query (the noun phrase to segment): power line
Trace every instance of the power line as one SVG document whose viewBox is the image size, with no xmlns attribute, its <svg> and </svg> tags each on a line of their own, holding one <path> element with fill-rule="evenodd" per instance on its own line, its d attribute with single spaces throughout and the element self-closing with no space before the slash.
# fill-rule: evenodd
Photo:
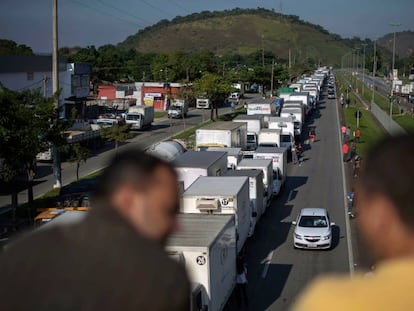
<svg viewBox="0 0 414 311">
<path fill-rule="evenodd" d="M 170 13 L 172 12 L 169 12 L 165 11 L 165 10 L 153 5 L 153 4 L 145 0 L 141 0 L 141 2 L 142 2 L 148 6 L 156 10 L 164 13 L 168 15 L 172 14 Z"/>
<path fill-rule="evenodd" d="M 98 2 L 121 13 L 129 16 L 142 21 L 148 24 L 151 24 L 151 22 L 127 11 L 125 10 L 123 10 L 109 3 L 105 2 L 102 0 L 98 0 Z"/>
<path fill-rule="evenodd" d="M 99 10 L 98 9 L 83 2 L 78 0 L 71 0 L 72 2 L 84 7 L 85 7 L 92 11 L 96 13 L 96 12 L 109 17 L 117 19 L 123 22 L 129 23 L 142 28 L 146 26 L 145 25 L 129 20 L 124 19 L 120 17 L 109 13 L 105 11 Z"/>
</svg>

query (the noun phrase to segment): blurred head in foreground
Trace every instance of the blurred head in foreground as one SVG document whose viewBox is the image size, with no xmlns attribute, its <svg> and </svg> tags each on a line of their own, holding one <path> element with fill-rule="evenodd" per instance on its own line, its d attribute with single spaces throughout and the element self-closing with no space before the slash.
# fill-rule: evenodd
<svg viewBox="0 0 414 311">
<path fill-rule="evenodd" d="M 414 136 L 404 136 L 396 138 L 388 138 L 382 141 L 373 148 L 366 157 L 357 191 L 357 208 L 359 228 L 377 260 L 389 259 L 403 256 L 414 255 Z"/>
<path fill-rule="evenodd" d="M 176 226 L 176 217 L 179 207 L 179 195 L 175 170 L 167 162 L 142 152 L 132 150 L 120 153 L 113 159 L 100 178 L 95 196 L 96 203 L 102 203 L 109 204 L 113 208 L 140 234 L 149 239 L 159 243 L 164 243 L 169 234 L 173 232 Z"/>
</svg>

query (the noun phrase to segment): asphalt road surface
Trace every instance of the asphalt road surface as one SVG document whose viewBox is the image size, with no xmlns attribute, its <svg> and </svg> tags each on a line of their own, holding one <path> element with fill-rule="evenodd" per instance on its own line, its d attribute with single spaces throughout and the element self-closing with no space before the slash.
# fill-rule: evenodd
<svg viewBox="0 0 414 311">
<path fill-rule="evenodd" d="M 273 203 L 261 220 L 255 234 L 247 243 L 248 284 L 249 306 L 246 310 L 288 310 L 304 287 L 317 276 L 327 273 L 349 273 L 352 262 L 349 258 L 346 217 L 344 199 L 342 162 L 340 151 L 339 131 L 336 101 L 324 99 L 319 108 L 309 120 L 307 126 L 316 126 L 316 141 L 309 145 L 304 145 L 304 162 L 301 166 L 289 164 L 287 181 L 280 196 L 274 199 Z M 296 219 L 299 210 L 306 207 L 319 207 L 326 208 L 331 216 L 331 220 L 336 223 L 333 229 L 333 249 L 326 251 L 310 250 L 297 250 L 293 248 L 293 226 L 290 222 Z M 231 300 L 229 309 L 234 309 L 235 303 Z"/>
</svg>

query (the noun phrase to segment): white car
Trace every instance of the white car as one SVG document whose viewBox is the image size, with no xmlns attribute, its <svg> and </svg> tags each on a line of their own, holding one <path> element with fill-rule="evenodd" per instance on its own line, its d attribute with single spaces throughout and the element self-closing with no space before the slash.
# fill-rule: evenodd
<svg viewBox="0 0 414 311">
<path fill-rule="evenodd" d="M 330 222 L 329 214 L 326 209 L 318 208 L 305 208 L 300 211 L 297 220 L 292 222 L 295 227 L 293 235 L 294 245 L 295 248 L 313 249 L 327 249 L 331 248 L 332 238 L 332 226 L 335 224 Z"/>
</svg>

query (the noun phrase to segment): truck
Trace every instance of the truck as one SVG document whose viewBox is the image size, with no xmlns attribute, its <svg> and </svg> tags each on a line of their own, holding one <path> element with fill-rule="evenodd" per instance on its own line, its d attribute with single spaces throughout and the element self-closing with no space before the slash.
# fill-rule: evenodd
<svg viewBox="0 0 414 311">
<path fill-rule="evenodd" d="M 290 117 L 292 117 L 294 121 L 294 132 L 295 136 L 300 136 L 302 131 L 303 122 L 304 120 L 303 109 L 299 108 L 283 108 L 281 112 L 280 116 L 285 118 Z"/>
<path fill-rule="evenodd" d="M 202 95 L 198 97 L 197 96 L 196 103 L 196 108 L 199 109 L 210 109 L 211 107 L 211 102 L 209 98 L 206 96 Z"/>
<path fill-rule="evenodd" d="M 283 88 L 279 88 L 277 91 L 279 97 L 284 99 L 285 101 L 288 100 L 289 97 L 291 93 L 295 92 L 295 89 L 290 87 L 285 87 Z"/>
<path fill-rule="evenodd" d="M 253 210 L 251 222 L 248 236 L 250 237 L 254 234 L 256 226 L 261 216 L 264 212 L 264 207 L 266 203 L 264 194 L 263 175 L 263 171 L 256 169 L 250 170 L 231 170 L 227 171 L 224 177 L 229 176 L 245 176 L 249 178 L 249 195 L 250 201 L 252 205 Z"/>
<path fill-rule="evenodd" d="M 250 203 L 249 192 L 249 182 L 248 178 L 243 176 L 237 177 L 209 177 L 201 176 L 183 193 L 183 204 L 180 205 L 180 212 L 186 214 L 205 214 L 222 215 L 235 214 L 236 234 L 237 238 L 236 245 L 237 253 L 241 252 L 248 237 L 251 219 L 253 215 L 252 207 Z"/>
<path fill-rule="evenodd" d="M 189 108 L 188 100 L 182 99 L 173 99 L 168 109 L 168 117 L 171 118 L 186 118 Z"/>
<path fill-rule="evenodd" d="M 262 129 L 259 134 L 258 140 L 259 144 L 259 147 L 279 147 L 280 145 L 280 138 L 281 130 L 277 129 Z"/>
<path fill-rule="evenodd" d="M 223 310 L 235 286 L 236 276 L 236 237 L 235 220 L 234 215 L 213 215 L 179 214 L 178 219 L 180 230 L 172 234 L 167 241 L 165 249 L 168 255 L 173 259 L 184 265 L 191 283 L 190 310 L 205 310 L 218 311 Z"/>
<path fill-rule="evenodd" d="M 228 169 L 234 170 L 242 159 L 243 158 L 243 154 L 241 148 L 228 148 L 212 147 L 208 147 L 206 151 L 226 152 L 227 156 L 227 165 Z"/>
<path fill-rule="evenodd" d="M 269 120 L 269 129 L 279 129 L 281 130 L 280 137 L 280 147 L 284 147 L 290 150 L 292 146 L 295 142 L 294 125 L 294 121 L 293 117 L 285 117 L 287 118 L 279 117 L 271 117 Z"/>
<path fill-rule="evenodd" d="M 128 111 L 126 115 L 126 124 L 129 130 L 135 130 L 150 129 L 154 120 L 154 107 L 152 106 L 137 105 L 129 107 Z"/>
<path fill-rule="evenodd" d="M 302 101 L 294 100 L 296 101 L 290 100 L 289 100 L 285 102 L 284 108 L 301 108 L 302 110 L 302 114 L 304 117 L 307 113 L 308 107 L 303 104 Z"/>
<path fill-rule="evenodd" d="M 184 189 L 187 189 L 198 177 L 203 176 L 220 176 L 227 171 L 227 152 L 207 151 L 202 151 L 198 152 L 194 151 L 187 151 L 176 158 L 172 163 L 176 170 L 178 175 L 178 180 L 184 184 Z"/>
<path fill-rule="evenodd" d="M 242 114 L 233 119 L 233 122 L 243 122 L 247 123 L 247 135 L 246 150 L 254 150 L 257 148 L 258 144 L 258 135 L 261 130 L 265 126 L 264 121 L 264 116 L 262 115 L 250 115 Z"/>
<path fill-rule="evenodd" d="M 273 193 L 272 189 L 273 185 L 273 175 L 272 160 L 260 159 L 243 159 L 239 164 L 236 169 L 239 170 L 253 170 L 251 169 L 259 170 L 263 171 L 264 198 L 263 214 L 268 206 L 270 206 L 271 201 Z"/>
<path fill-rule="evenodd" d="M 275 100 L 269 99 L 259 99 L 249 103 L 247 105 L 247 114 L 250 115 L 258 115 L 256 114 L 263 115 L 272 115 L 276 116 L 277 112 L 277 109 Z"/>
<path fill-rule="evenodd" d="M 291 94 L 290 93 L 289 100 L 292 101 L 300 101 L 307 107 L 306 109 L 306 113 L 307 115 L 310 111 L 310 96 L 309 92 L 301 91 L 303 92 L 295 92 Z"/>
<path fill-rule="evenodd" d="M 176 141 L 161 141 L 163 142 L 159 142 L 152 145 L 147 149 L 146 148 L 146 153 L 147 153 L 160 158 L 166 161 L 171 162 L 176 159 L 179 155 L 183 154 L 186 150 L 183 145 Z"/>
<path fill-rule="evenodd" d="M 196 130 L 196 150 L 204 150 L 210 147 L 231 147 L 240 148 L 245 151 L 247 144 L 247 123 L 240 123 L 225 121 L 218 121 L 207 125 L 202 128 Z"/>
<path fill-rule="evenodd" d="M 268 160 L 268 159 L 272 160 L 273 178 L 272 191 L 275 196 L 279 194 L 283 185 L 284 185 L 286 179 L 287 169 L 287 148 L 262 147 L 259 147 L 255 152 L 253 158 L 256 159 L 264 159 Z"/>
</svg>

